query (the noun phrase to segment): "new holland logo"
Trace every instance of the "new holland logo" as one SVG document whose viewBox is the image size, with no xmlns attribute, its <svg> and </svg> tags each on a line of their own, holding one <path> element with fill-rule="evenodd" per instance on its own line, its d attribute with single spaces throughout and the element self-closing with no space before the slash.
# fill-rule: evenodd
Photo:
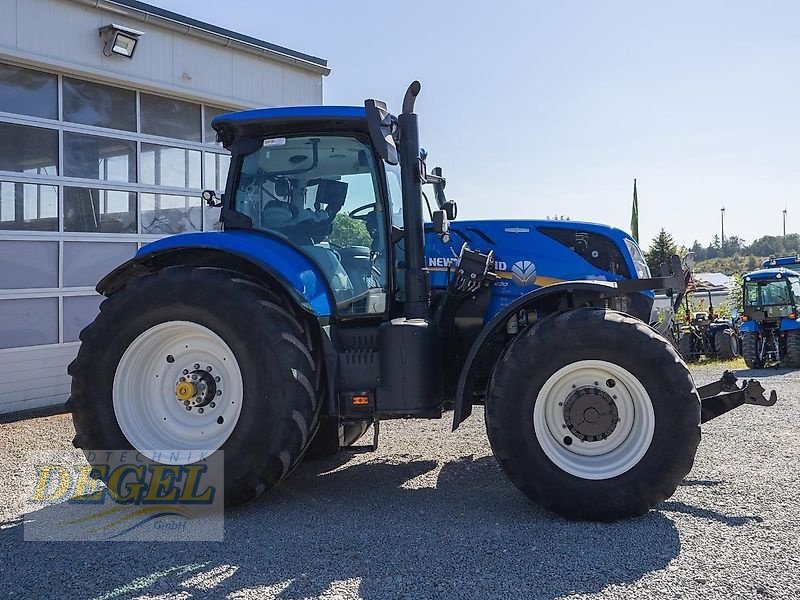
<svg viewBox="0 0 800 600">
<path fill-rule="evenodd" d="M 533 285 L 535 282 L 537 273 L 535 265 L 533 262 L 526 260 L 522 260 L 514 263 L 511 270 L 512 278 L 515 284 L 520 286 Z"/>
</svg>

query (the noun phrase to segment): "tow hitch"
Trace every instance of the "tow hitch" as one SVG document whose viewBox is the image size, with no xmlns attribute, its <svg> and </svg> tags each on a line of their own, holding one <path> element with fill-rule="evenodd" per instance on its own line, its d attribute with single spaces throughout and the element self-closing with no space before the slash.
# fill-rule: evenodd
<svg viewBox="0 0 800 600">
<path fill-rule="evenodd" d="M 750 404 L 760 406 L 773 406 L 777 401 L 777 394 L 773 389 L 770 393 L 768 400 L 765 396 L 765 391 L 762 385 L 756 380 L 752 379 L 746 380 L 740 388 L 737 384 L 737 378 L 731 371 L 726 370 L 719 381 L 696 388 L 701 399 L 701 423 L 705 423 L 725 413 L 745 404 Z"/>
</svg>

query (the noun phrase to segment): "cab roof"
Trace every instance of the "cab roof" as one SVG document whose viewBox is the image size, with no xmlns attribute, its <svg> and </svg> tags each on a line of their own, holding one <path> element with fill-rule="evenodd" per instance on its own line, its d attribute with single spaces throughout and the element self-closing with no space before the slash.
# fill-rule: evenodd
<svg viewBox="0 0 800 600">
<path fill-rule="evenodd" d="M 299 125 L 320 126 L 324 127 L 333 126 L 366 130 L 366 111 L 365 107 L 341 106 L 292 106 L 255 109 L 224 114 L 217 117 L 211 123 L 213 129 L 218 132 L 220 140 L 228 147 L 239 137 L 254 137 L 268 135 L 273 131 L 279 135 L 284 128 Z"/>
<path fill-rule="evenodd" d="M 366 111 L 364 107 L 341 106 L 290 106 L 286 107 L 261 108 L 224 114 L 213 119 L 212 125 L 216 130 L 218 125 L 225 123 L 237 123 L 268 120 L 285 120 L 308 119 L 312 120 L 321 119 L 366 119 Z"/>
<path fill-rule="evenodd" d="M 789 266 L 796 265 L 800 264 L 800 254 L 796 254 L 791 256 L 773 257 L 769 258 L 763 261 L 761 265 L 763 267 L 770 267 Z"/>
<path fill-rule="evenodd" d="M 778 268 L 764 269 L 752 272 L 745 275 L 745 279 L 754 280 L 758 280 L 775 279 L 779 274 L 782 277 L 800 277 L 800 274 L 794 271 L 781 267 Z"/>
</svg>

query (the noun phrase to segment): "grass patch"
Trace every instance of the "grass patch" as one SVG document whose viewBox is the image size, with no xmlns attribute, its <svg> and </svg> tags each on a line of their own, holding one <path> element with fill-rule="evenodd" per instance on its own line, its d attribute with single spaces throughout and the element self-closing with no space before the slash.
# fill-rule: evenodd
<svg viewBox="0 0 800 600">
<path fill-rule="evenodd" d="M 698 360 L 687 364 L 692 367 L 706 367 L 723 368 L 733 370 L 745 369 L 747 368 L 743 358 L 741 357 L 731 360 L 725 360 L 717 358 L 708 358 L 704 356 Z"/>
</svg>

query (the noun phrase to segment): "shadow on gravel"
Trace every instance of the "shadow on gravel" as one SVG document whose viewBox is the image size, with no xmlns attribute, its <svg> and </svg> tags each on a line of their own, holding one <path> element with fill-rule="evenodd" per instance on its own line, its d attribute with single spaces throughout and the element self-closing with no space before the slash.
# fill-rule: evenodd
<svg viewBox="0 0 800 600">
<path fill-rule="evenodd" d="M 684 513 L 688 515 L 718 522 L 732 527 L 746 525 L 753 522 L 758 523 L 763 522 L 763 518 L 759 516 L 728 516 L 713 510 L 695 507 L 682 502 L 672 501 L 668 501 L 659 505 L 659 509 L 667 511 Z"/>
<path fill-rule="evenodd" d="M 767 377 L 784 375 L 798 371 L 797 369 L 793 369 L 772 367 L 757 369 L 743 369 L 733 370 L 734 375 L 740 379 L 748 379 L 752 378 L 755 379 Z"/>
<path fill-rule="evenodd" d="M 720 480 L 712 480 L 690 479 L 684 479 L 679 485 L 688 487 L 695 486 L 714 487 L 724 483 Z"/>
<path fill-rule="evenodd" d="M 0 597 L 13 590 L 22 597 L 126 598 L 180 593 L 185 597 L 315 597 L 349 579 L 363 598 L 457 596 L 488 598 L 551 598 L 572 593 L 594 593 L 609 585 L 630 583 L 655 570 L 664 569 L 681 551 L 676 525 L 661 512 L 652 511 L 642 518 L 614 524 L 574 523 L 562 520 L 530 504 L 503 476 L 493 457 L 467 458 L 444 464 L 437 475 L 437 463 L 412 455 L 343 466 L 335 459 L 302 464 L 288 481 L 259 501 L 226 514 L 226 542 L 210 543 L 24 543 L 20 523 L 0 524 L 0 554 L 14 557 L 13 568 L 3 570 Z M 680 503 L 667 503 L 666 510 L 682 510 Z"/>
</svg>

